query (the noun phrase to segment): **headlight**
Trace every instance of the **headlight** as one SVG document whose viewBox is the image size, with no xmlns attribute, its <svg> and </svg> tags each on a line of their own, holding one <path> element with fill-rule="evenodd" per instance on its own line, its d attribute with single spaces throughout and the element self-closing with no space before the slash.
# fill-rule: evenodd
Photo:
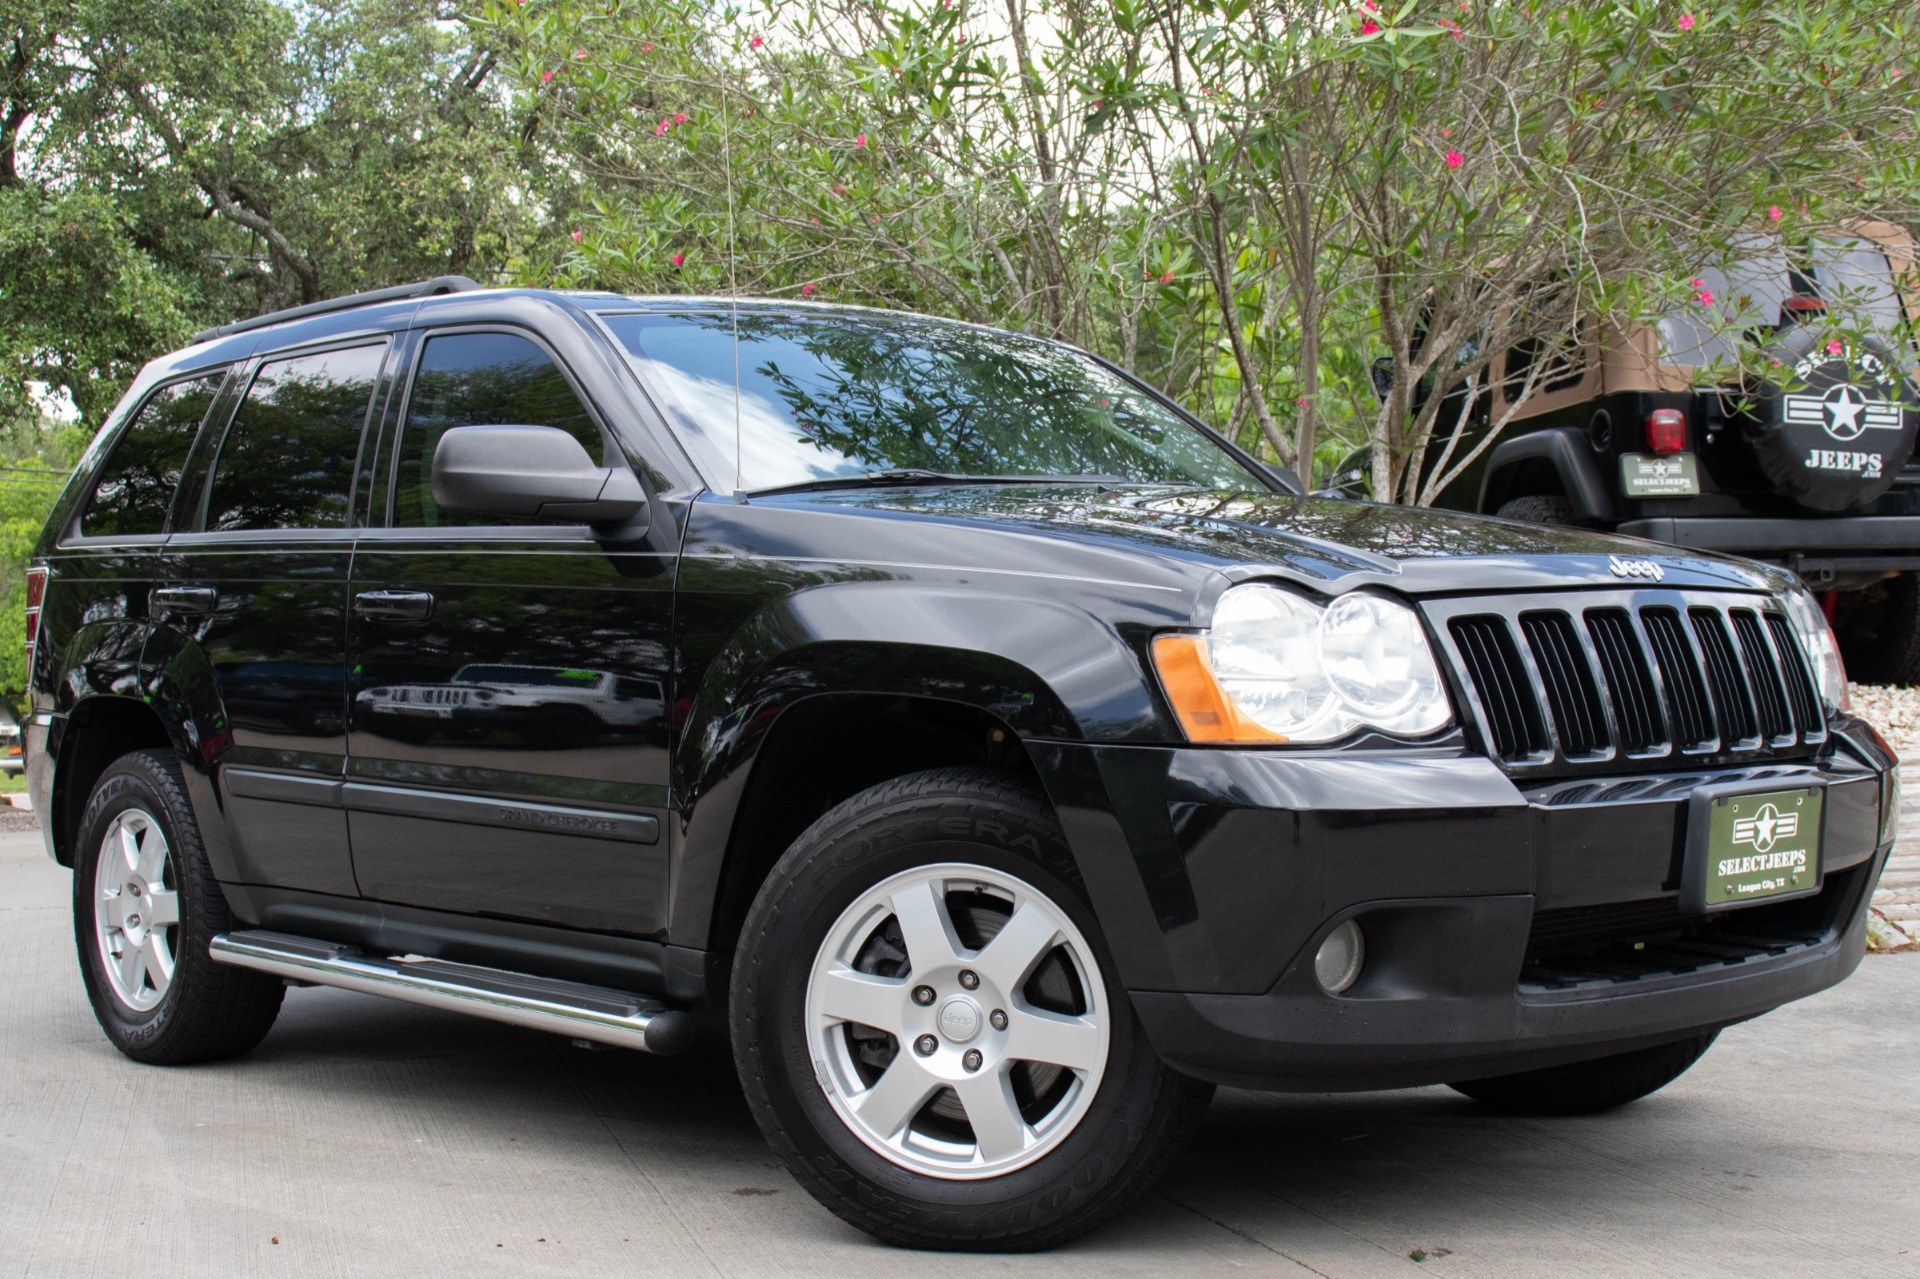
<svg viewBox="0 0 1920 1279">
<path fill-rule="evenodd" d="M 1367 727 L 1398 735 L 1420 737 L 1449 725 L 1452 714 L 1425 634 L 1413 609 L 1389 597 L 1365 592 L 1342 596 L 1326 607 L 1278 586 L 1251 584 L 1231 588 L 1220 598 L 1207 636 L 1164 636 L 1154 642 L 1154 657 L 1163 683 L 1190 740 L 1324 742 Z"/>
<path fill-rule="evenodd" d="M 1846 675 L 1835 636 L 1822 608 L 1811 592 L 1802 587 L 1786 593 L 1783 598 L 1787 614 L 1812 664 L 1814 678 L 1824 705 L 1830 713 L 1848 709 L 1849 701 Z"/>
</svg>

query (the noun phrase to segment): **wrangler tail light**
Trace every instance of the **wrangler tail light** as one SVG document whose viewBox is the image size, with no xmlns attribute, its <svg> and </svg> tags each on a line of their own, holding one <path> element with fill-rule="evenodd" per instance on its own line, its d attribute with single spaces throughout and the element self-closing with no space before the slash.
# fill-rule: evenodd
<svg viewBox="0 0 1920 1279">
<path fill-rule="evenodd" d="M 1652 410 L 1646 421 L 1646 443 L 1649 450 L 1658 455 L 1670 455 L 1684 451 L 1687 446 L 1686 422 L 1684 414 L 1679 410 L 1670 408 Z"/>
<path fill-rule="evenodd" d="M 29 567 L 27 571 L 27 582 L 25 628 L 25 641 L 27 649 L 31 653 L 36 639 L 48 575 L 46 567 Z"/>
</svg>

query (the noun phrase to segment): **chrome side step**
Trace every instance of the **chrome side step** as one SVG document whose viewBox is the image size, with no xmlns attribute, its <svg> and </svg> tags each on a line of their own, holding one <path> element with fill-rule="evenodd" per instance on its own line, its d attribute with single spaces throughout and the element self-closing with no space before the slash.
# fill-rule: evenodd
<svg viewBox="0 0 1920 1279">
<path fill-rule="evenodd" d="M 215 961 L 276 975 L 288 980 L 342 988 L 440 1008 L 595 1042 L 667 1055 L 686 1049 L 695 1035 L 692 1017 L 640 995 L 602 987 L 414 956 L 383 958 L 347 946 L 268 931 L 244 931 L 214 936 L 209 953 Z"/>
</svg>

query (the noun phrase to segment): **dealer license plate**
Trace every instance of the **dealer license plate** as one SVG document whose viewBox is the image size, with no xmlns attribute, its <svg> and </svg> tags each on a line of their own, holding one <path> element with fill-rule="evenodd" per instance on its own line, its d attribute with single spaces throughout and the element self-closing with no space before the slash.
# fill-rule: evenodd
<svg viewBox="0 0 1920 1279">
<path fill-rule="evenodd" d="M 1690 453 L 1664 456 L 1628 454 L 1620 458 L 1624 496 L 1632 498 L 1695 496 L 1700 492 L 1696 457 Z"/>
<path fill-rule="evenodd" d="M 1687 897 L 1693 909 L 1709 911 L 1816 892 L 1821 875 L 1820 853 L 1824 791 L 1818 787 L 1763 792 L 1695 794 L 1691 817 Z"/>
</svg>

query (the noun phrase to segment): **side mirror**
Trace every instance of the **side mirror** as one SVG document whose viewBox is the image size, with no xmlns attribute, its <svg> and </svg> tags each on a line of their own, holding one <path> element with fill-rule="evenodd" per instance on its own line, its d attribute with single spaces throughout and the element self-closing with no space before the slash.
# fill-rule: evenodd
<svg viewBox="0 0 1920 1279">
<path fill-rule="evenodd" d="M 1393 385 L 1393 360 L 1391 356 L 1381 356 L 1372 361 L 1369 371 L 1372 387 L 1377 398 L 1383 402 L 1387 400 L 1391 393 Z"/>
<path fill-rule="evenodd" d="M 465 513 L 575 521 L 598 526 L 622 524 L 646 507 L 646 494 L 637 476 L 626 466 L 599 468 L 575 438 L 556 427 L 489 425 L 451 428 L 441 436 L 433 459 L 431 487 L 435 502 L 443 509 Z"/>
<path fill-rule="evenodd" d="M 1284 490 L 1293 495 L 1302 495 L 1306 492 L 1305 487 L 1296 471 L 1292 468 L 1274 464 L 1263 464 L 1267 472 L 1276 479 Z"/>
</svg>

